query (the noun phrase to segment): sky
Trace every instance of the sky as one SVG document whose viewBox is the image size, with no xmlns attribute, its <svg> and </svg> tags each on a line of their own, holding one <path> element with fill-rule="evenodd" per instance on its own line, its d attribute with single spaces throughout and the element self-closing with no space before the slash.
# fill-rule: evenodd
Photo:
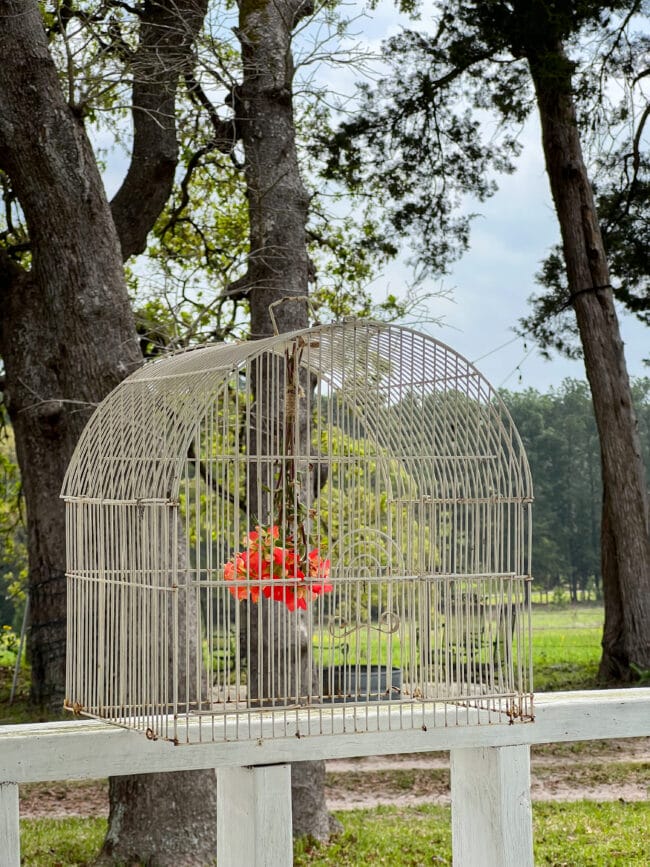
<svg viewBox="0 0 650 867">
<path fill-rule="evenodd" d="M 544 359 L 531 341 L 516 338 L 513 328 L 530 310 L 527 300 L 538 288 L 534 278 L 550 247 L 559 242 L 559 230 L 552 204 L 541 148 L 541 137 L 537 120 L 533 116 L 522 132 L 523 149 L 515 174 L 498 178 L 499 190 L 495 196 L 472 209 L 481 213 L 472 225 L 469 250 L 442 281 L 433 281 L 427 286 L 432 292 L 441 287 L 449 292 L 448 296 L 432 300 L 419 316 L 413 318 L 413 324 L 445 343 L 474 363 L 494 386 L 516 390 L 531 387 L 544 391 L 560 385 L 566 377 L 586 379 L 582 361 L 571 361 L 554 352 L 550 362 Z M 634 317 L 619 309 L 619 319 L 630 377 L 650 376 L 650 369 L 642 360 L 650 357 L 650 331 Z M 356 21 L 351 28 L 368 47 L 378 50 L 382 40 L 401 29 L 394 2 L 382 0 L 374 12 Z M 402 261 L 390 264 L 373 285 L 373 292 L 379 300 L 389 292 L 399 293 L 411 278 L 408 266 Z M 346 91 L 353 81 L 349 72 L 333 77 L 334 87 Z M 427 16 L 424 10 L 419 28 L 424 26 Z M 425 6 L 432 6 L 435 0 L 425 0 Z M 350 3 L 350 15 L 358 7 Z"/>
</svg>

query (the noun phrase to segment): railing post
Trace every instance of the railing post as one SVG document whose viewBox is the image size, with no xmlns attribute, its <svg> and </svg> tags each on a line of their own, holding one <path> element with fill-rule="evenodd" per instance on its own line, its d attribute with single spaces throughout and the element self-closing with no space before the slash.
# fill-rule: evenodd
<svg viewBox="0 0 650 867">
<path fill-rule="evenodd" d="M 452 842 L 454 867 L 533 867 L 533 855 L 532 813 L 530 791 L 530 748 L 527 744 L 517 746 L 458 749 L 451 750 Z"/>
<path fill-rule="evenodd" d="M 293 861 L 292 820 L 291 805 L 291 770 L 289 764 L 219 769 L 217 773 L 217 861 L 220 867 L 290 867 Z"/>
<path fill-rule="evenodd" d="M 20 867 L 19 807 L 19 792 L 17 783 L 3 782 L 0 786 L 0 862 L 3 867 Z"/>
</svg>

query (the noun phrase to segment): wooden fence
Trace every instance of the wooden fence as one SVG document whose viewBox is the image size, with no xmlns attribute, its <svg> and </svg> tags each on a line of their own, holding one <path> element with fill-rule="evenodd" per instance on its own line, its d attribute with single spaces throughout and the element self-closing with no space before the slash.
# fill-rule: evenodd
<svg viewBox="0 0 650 867">
<path fill-rule="evenodd" d="M 533 864 L 533 842 L 530 788 L 530 744 L 650 736 L 650 688 L 545 694 L 536 697 L 534 724 L 445 726 L 443 716 L 425 729 L 321 735 L 317 736 L 174 746 L 167 742 L 147 740 L 143 735 L 93 721 L 73 720 L 68 722 L 0 727 L 0 862 L 3 867 L 20 867 L 18 786 L 27 782 L 99 778 L 111 775 L 216 768 L 218 773 L 218 867 L 285 867 L 292 864 L 290 761 L 449 750 L 451 773 L 453 864 L 465 867 L 526 867 Z"/>
</svg>

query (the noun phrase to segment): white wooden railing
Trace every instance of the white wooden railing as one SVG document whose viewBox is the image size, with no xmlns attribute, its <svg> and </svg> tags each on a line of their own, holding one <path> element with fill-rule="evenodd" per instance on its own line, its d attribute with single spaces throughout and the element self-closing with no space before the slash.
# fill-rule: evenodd
<svg viewBox="0 0 650 867">
<path fill-rule="evenodd" d="M 535 723 L 506 726 L 427 726 L 427 730 L 404 730 L 324 735 L 312 737 L 174 746 L 165 741 L 148 741 L 143 735 L 93 721 L 79 721 L 0 727 L 0 862 L 3 867 L 20 867 L 18 790 L 21 783 L 40 781 L 99 778 L 114 775 L 211 768 L 218 768 L 218 867 L 285 867 L 292 863 L 290 761 L 447 750 L 451 753 L 452 839 L 454 865 L 465 867 L 522 867 L 534 864 L 530 786 L 530 744 L 646 736 L 650 735 L 650 689 L 559 693 L 536 696 Z"/>
</svg>

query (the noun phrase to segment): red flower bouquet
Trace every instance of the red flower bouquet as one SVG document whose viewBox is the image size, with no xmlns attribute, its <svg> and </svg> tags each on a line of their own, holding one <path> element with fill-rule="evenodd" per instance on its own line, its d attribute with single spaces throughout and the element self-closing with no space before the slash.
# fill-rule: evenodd
<svg viewBox="0 0 650 867">
<path fill-rule="evenodd" d="M 250 598 L 253 603 L 258 603 L 260 592 L 265 598 L 284 603 L 291 612 L 297 608 L 306 610 L 308 604 L 321 594 L 333 591 L 333 584 L 327 583 L 330 567 L 330 560 L 321 558 L 318 549 L 301 552 L 292 537 L 287 537 L 280 545 L 280 531 L 277 525 L 266 527 L 258 526 L 246 536 L 244 550 L 235 554 L 224 566 L 224 579 L 234 584 L 227 589 L 238 600 Z M 237 583 L 238 579 L 242 581 L 259 582 L 243 584 Z"/>
</svg>

